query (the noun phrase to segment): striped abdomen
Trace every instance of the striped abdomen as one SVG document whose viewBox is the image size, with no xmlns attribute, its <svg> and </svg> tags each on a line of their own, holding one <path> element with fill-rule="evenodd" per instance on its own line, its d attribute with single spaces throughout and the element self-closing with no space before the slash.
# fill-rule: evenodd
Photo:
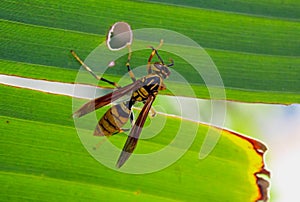
<svg viewBox="0 0 300 202">
<path fill-rule="evenodd" d="M 125 103 L 118 104 L 111 107 L 102 117 L 98 123 L 94 132 L 95 137 L 96 136 L 110 136 L 116 133 L 122 132 L 122 128 L 128 120 L 131 111 L 128 107 L 128 102 L 123 102 Z"/>
</svg>

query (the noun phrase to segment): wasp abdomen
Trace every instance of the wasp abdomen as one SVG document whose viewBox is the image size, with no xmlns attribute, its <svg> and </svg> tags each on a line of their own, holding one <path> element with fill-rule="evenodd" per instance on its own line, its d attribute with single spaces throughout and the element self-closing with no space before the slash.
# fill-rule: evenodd
<svg viewBox="0 0 300 202">
<path fill-rule="evenodd" d="M 98 123 L 94 132 L 95 137 L 96 136 L 110 136 L 116 133 L 118 133 L 122 131 L 122 129 L 121 129 L 126 123 L 127 122 L 130 115 L 131 110 L 128 107 L 128 105 L 125 101 L 124 103 L 118 104 L 111 107 L 102 117 Z"/>
</svg>

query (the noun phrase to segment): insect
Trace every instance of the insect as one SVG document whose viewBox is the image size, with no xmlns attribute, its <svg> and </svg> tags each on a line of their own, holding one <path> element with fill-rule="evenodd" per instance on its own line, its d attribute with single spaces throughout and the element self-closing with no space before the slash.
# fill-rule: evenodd
<svg viewBox="0 0 300 202">
<path fill-rule="evenodd" d="M 128 72 L 133 83 L 123 87 L 120 86 L 116 83 L 108 80 L 102 77 L 97 76 L 89 67 L 84 64 L 74 51 L 71 51 L 72 54 L 79 63 L 97 79 L 108 83 L 116 87 L 116 90 L 103 96 L 90 101 L 85 104 L 72 115 L 78 118 L 84 115 L 109 104 L 126 95 L 131 93 L 130 99 L 121 103 L 114 105 L 110 108 L 106 112 L 99 121 L 94 131 L 94 136 L 110 136 L 129 130 L 121 128 L 127 123 L 129 118 L 132 125 L 129 135 L 123 148 L 116 165 L 119 168 L 125 163 L 135 149 L 143 127 L 149 112 L 154 116 L 156 112 L 152 109 L 152 105 L 159 91 L 167 89 L 164 83 L 164 79 L 168 78 L 170 74 L 169 66 L 170 67 L 174 65 L 174 61 L 170 58 L 171 64 L 165 64 L 158 52 L 159 47 L 161 47 L 163 43 L 162 39 L 158 48 L 150 47 L 152 51 L 148 59 L 147 68 L 148 74 L 140 79 L 136 79 L 134 74 L 130 67 L 131 51 L 130 45 L 129 47 L 128 59 L 126 65 Z M 136 102 L 142 102 L 144 105 L 136 121 L 134 119 L 132 108 Z M 152 59 L 156 55 L 160 62 L 151 63 Z"/>
</svg>

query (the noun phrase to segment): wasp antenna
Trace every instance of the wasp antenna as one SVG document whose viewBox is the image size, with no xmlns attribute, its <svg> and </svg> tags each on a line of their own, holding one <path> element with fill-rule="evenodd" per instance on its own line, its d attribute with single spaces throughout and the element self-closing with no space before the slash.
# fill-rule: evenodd
<svg viewBox="0 0 300 202">
<path fill-rule="evenodd" d="M 148 48 L 152 48 L 150 49 L 154 50 L 156 49 L 152 46 L 148 46 Z"/>
<path fill-rule="evenodd" d="M 155 54 L 156 54 L 162 65 L 163 63 L 164 65 L 164 61 L 163 60 L 158 53 L 157 49 L 156 51 L 155 49 Z"/>
<path fill-rule="evenodd" d="M 163 44 L 164 40 L 162 39 L 161 38 L 160 43 L 156 49 L 157 51 L 160 47 L 161 49 L 161 47 Z"/>
<path fill-rule="evenodd" d="M 162 46 L 164 41 L 163 40 L 162 38 L 160 41 L 160 43 L 157 47 L 157 48 L 152 47 L 154 46 L 147 46 L 153 50 L 158 50 L 158 49 L 162 47 L 160 46 Z"/>
</svg>

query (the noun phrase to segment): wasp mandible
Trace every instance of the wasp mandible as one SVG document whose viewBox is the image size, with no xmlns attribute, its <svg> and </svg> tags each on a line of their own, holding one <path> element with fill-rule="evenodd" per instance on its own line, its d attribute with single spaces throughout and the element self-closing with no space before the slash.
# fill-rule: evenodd
<svg viewBox="0 0 300 202">
<path fill-rule="evenodd" d="M 130 99 L 121 103 L 112 106 L 102 117 L 99 121 L 94 131 L 94 136 L 111 136 L 127 130 L 122 128 L 127 122 L 129 118 L 133 126 L 132 127 L 129 135 L 123 148 L 116 165 L 119 169 L 123 165 L 133 152 L 136 146 L 143 127 L 149 112 L 154 116 L 155 112 L 152 108 L 152 105 L 159 91 L 167 89 L 164 83 L 164 79 L 168 78 L 170 74 L 170 70 L 169 67 L 174 65 L 174 61 L 171 59 L 171 64 L 165 64 L 158 52 L 158 49 L 162 46 L 163 42 L 161 39 L 160 45 L 156 48 L 149 46 L 152 50 L 148 59 L 147 68 L 148 74 L 140 79 L 136 79 L 134 74 L 130 67 L 131 51 L 130 45 L 128 45 L 129 52 L 127 62 L 126 64 L 127 70 L 133 83 L 130 84 L 124 87 L 119 86 L 117 83 L 110 81 L 102 77 L 97 76 L 77 55 L 74 51 L 71 51 L 72 54 L 79 63 L 97 79 L 109 83 L 118 89 L 101 97 L 99 97 L 90 101 L 85 104 L 72 115 L 78 118 L 84 115 L 109 104 L 126 95 L 132 92 Z M 136 121 L 134 119 L 132 108 L 136 102 L 142 102 L 144 105 Z M 151 63 L 152 59 L 156 55 L 160 62 Z"/>
</svg>

